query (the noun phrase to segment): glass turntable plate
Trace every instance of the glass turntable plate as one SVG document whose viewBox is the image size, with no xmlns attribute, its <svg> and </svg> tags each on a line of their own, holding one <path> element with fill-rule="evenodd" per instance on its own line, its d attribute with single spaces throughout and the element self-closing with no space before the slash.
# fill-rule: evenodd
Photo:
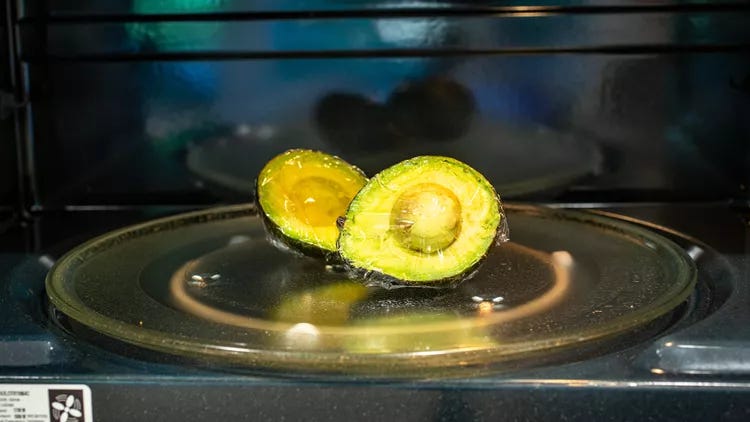
<svg viewBox="0 0 750 422">
<path fill-rule="evenodd" d="M 278 251 L 268 241 L 253 206 L 232 206 L 184 214 L 118 230 L 85 243 L 62 258 L 47 277 L 47 293 L 53 305 L 71 319 L 102 335 L 159 352 L 244 367 L 308 373 L 349 373 L 400 376 L 406 374 L 493 365 L 540 356 L 620 334 L 650 322 L 669 312 L 687 298 L 695 285 L 695 264 L 676 244 L 642 227 L 595 214 L 525 206 L 506 206 L 511 242 L 493 248 L 475 276 L 453 289 L 402 288 L 389 290 L 367 287 L 333 267 Z"/>
</svg>

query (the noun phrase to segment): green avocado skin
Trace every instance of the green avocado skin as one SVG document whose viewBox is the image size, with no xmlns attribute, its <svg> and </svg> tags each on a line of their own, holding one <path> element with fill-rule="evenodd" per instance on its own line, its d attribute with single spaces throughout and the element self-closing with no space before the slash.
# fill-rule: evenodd
<svg viewBox="0 0 750 422">
<path fill-rule="evenodd" d="M 486 254 L 481 257 L 476 263 L 460 274 L 449 277 L 436 280 L 432 280 L 428 282 L 403 280 L 377 271 L 361 269 L 357 267 L 345 259 L 339 254 L 335 262 L 342 263 L 351 278 L 357 279 L 363 282 L 367 285 L 382 287 L 386 289 L 407 288 L 407 287 L 420 288 L 431 288 L 435 289 L 454 288 L 465 281 L 470 279 L 476 275 L 484 261 Z"/>
</svg>

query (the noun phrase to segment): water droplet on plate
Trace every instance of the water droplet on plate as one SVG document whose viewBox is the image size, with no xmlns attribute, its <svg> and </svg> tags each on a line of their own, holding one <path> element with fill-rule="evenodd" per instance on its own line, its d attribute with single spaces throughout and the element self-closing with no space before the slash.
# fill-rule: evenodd
<svg viewBox="0 0 750 422">
<path fill-rule="evenodd" d="M 204 288 L 213 283 L 221 279 L 221 275 L 217 273 L 205 273 L 203 274 L 195 274 L 191 275 L 187 282 L 188 286 L 193 287 Z"/>
</svg>

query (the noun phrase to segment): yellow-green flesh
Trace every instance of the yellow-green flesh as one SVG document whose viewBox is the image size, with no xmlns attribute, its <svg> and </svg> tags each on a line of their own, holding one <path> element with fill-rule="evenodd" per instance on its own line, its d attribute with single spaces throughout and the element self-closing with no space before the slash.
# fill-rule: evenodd
<svg viewBox="0 0 750 422">
<path fill-rule="evenodd" d="M 501 218 L 500 204 L 493 187 L 482 175 L 464 163 L 448 157 L 423 156 L 405 161 L 385 170 L 374 177 L 354 198 L 346 214 L 346 220 L 339 239 L 339 246 L 342 257 L 353 266 L 369 271 L 376 271 L 403 281 L 427 283 L 460 275 L 476 265 L 494 241 Z"/>
<path fill-rule="evenodd" d="M 366 182 L 364 174 L 355 167 L 338 158 L 318 151 L 295 149 L 283 153 L 269 161 L 261 171 L 258 180 L 258 202 L 266 216 L 284 236 L 309 245 L 330 251 L 335 251 L 338 234 L 336 219 L 344 214 L 351 200 Z"/>
</svg>

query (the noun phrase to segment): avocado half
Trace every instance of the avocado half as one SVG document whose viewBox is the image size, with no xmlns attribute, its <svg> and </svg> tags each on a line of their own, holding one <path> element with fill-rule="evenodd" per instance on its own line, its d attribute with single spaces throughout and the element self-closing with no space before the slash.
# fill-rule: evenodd
<svg viewBox="0 0 750 422">
<path fill-rule="evenodd" d="M 408 285 L 436 287 L 455 284 L 471 276 L 495 240 L 507 240 L 507 227 L 500 200 L 491 184 L 478 172 L 466 164 L 452 158 L 437 156 L 420 156 L 399 163 L 374 176 L 353 199 L 346 213 L 338 241 L 340 255 L 354 273 L 387 287 Z"/>
<path fill-rule="evenodd" d="M 293 149 L 280 154 L 269 161 L 261 171 L 256 182 L 256 199 L 259 210 L 271 239 L 276 246 L 312 256 L 326 257 L 335 252 L 339 233 L 337 225 L 337 218 L 343 215 L 356 193 L 365 185 L 367 178 L 361 170 L 339 158 L 322 152 L 304 149 Z"/>
</svg>

